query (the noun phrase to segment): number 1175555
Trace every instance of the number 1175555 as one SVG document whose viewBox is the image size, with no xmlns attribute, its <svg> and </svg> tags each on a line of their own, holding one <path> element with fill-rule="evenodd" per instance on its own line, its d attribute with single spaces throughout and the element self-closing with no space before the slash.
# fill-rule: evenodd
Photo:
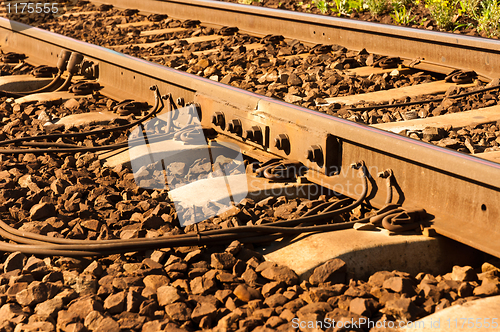
<svg viewBox="0 0 500 332">
<path fill-rule="evenodd" d="M 18 3 L 6 3 L 7 11 L 10 14 L 19 14 L 26 13 L 30 14 L 35 13 L 39 14 L 43 13 L 47 14 L 51 13 L 56 14 L 58 11 L 58 3 L 39 3 L 23 2 Z"/>
</svg>

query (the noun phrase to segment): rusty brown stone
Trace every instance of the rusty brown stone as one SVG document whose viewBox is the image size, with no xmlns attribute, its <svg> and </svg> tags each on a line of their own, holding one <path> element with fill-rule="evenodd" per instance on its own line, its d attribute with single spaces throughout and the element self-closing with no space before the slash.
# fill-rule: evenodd
<svg viewBox="0 0 500 332">
<path fill-rule="evenodd" d="M 264 278 L 275 281 L 282 282 L 290 286 L 298 283 L 299 279 L 297 275 L 294 271 L 289 268 L 285 266 L 270 266 L 261 271 L 260 273 Z"/>
<path fill-rule="evenodd" d="M 331 260 L 316 268 L 313 273 L 309 278 L 309 282 L 314 285 L 317 285 L 321 283 L 330 282 L 334 284 L 345 283 L 346 273 L 346 264 L 341 260 L 337 258 Z"/>
<path fill-rule="evenodd" d="M 408 296 L 412 296 L 416 293 L 415 292 L 413 285 L 413 281 L 409 278 L 400 277 L 396 276 L 398 277 L 392 277 L 384 281 L 383 286 L 385 288 L 397 293 L 404 293 L 410 295 Z"/>
<path fill-rule="evenodd" d="M 260 298 L 261 296 L 260 292 L 254 288 L 240 284 L 235 288 L 233 292 L 236 297 L 242 301 L 247 302 L 248 302 L 252 300 Z"/>
<path fill-rule="evenodd" d="M 473 268 L 469 266 L 459 267 L 461 266 L 454 266 L 453 269 L 451 277 L 452 280 L 461 281 L 459 282 L 468 281 L 472 281 L 477 280 L 477 274 L 475 273 Z"/>
<path fill-rule="evenodd" d="M 192 312 L 192 311 L 185 303 L 181 302 L 179 302 L 175 303 L 169 304 L 165 306 L 165 311 L 168 316 L 169 317 L 173 320 L 178 321 L 186 321 L 190 319 Z"/>
<path fill-rule="evenodd" d="M 103 312 L 103 308 L 102 304 L 100 300 L 91 295 L 86 296 L 82 297 L 76 299 L 70 303 L 67 311 L 73 315 L 77 316 L 81 319 L 83 319 L 92 311 L 96 311 Z M 59 322 L 59 316 L 58 319 Z"/>
<path fill-rule="evenodd" d="M 290 300 L 282 294 L 273 294 L 266 298 L 265 297 L 264 304 L 265 304 L 270 307 L 273 308 L 282 306 Z"/>
<path fill-rule="evenodd" d="M 193 294 L 206 294 L 212 292 L 217 289 L 216 280 L 216 276 L 217 272 L 213 270 L 207 272 L 201 277 L 197 277 L 190 281 L 190 288 Z"/>
<path fill-rule="evenodd" d="M 500 283 L 499 279 L 495 278 L 496 279 L 491 279 L 487 278 L 482 281 L 480 286 L 475 288 L 473 292 L 474 296 L 488 296 L 499 295 L 500 293 Z"/>
<path fill-rule="evenodd" d="M 3 269 L 5 273 L 19 269 L 22 270 L 27 259 L 25 255 L 20 252 L 12 252 L 7 258 L 4 263 L 3 268 Z"/>
<path fill-rule="evenodd" d="M 157 290 L 157 296 L 158 302 L 160 306 L 164 306 L 181 300 L 183 299 L 181 292 L 176 288 L 171 286 L 165 285 L 160 287 Z"/>
<path fill-rule="evenodd" d="M 385 307 L 380 310 L 383 313 L 392 315 L 397 318 L 407 320 L 414 320 L 418 314 L 418 310 L 414 303 L 408 298 L 402 298 L 394 300 L 390 300 L 386 302 Z"/>
<path fill-rule="evenodd" d="M 52 299 L 50 299 L 40 303 L 36 305 L 35 309 L 35 313 L 40 315 L 43 316 L 49 316 L 56 317 L 58 311 L 62 309 L 64 304 L 63 299 L 60 297 L 55 297 Z"/>
<path fill-rule="evenodd" d="M 55 213 L 55 209 L 53 204 L 47 203 L 41 203 L 34 205 L 30 210 L 30 218 L 33 220 L 40 220 L 53 216 Z"/>
<path fill-rule="evenodd" d="M 217 306 L 214 304 L 207 301 L 199 303 L 197 305 L 192 312 L 191 317 L 195 322 L 199 322 L 204 318 L 212 320 L 215 318 L 217 311 Z"/>
<path fill-rule="evenodd" d="M 123 291 L 118 293 L 110 295 L 104 300 L 104 304 L 103 306 L 104 310 L 105 310 L 111 314 L 115 314 L 124 311 L 126 303 L 126 293 L 127 292 Z"/>
</svg>

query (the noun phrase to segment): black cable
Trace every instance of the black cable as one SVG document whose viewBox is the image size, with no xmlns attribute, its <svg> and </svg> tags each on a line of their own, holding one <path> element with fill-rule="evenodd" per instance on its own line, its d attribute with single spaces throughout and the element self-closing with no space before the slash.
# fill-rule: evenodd
<svg viewBox="0 0 500 332">
<path fill-rule="evenodd" d="M 93 251 L 85 245 L 81 245 L 82 249 L 62 249 L 57 245 L 25 245 L 13 244 L 0 241 L 0 250 L 8 252 L 12 252 L 19 251 L 23 253 L 30 254 L 58 256 L 81 256 L 85 257 L 100 256 L 104 256 L 114 254 L 118 254 L 126 252 L 131 252 L 141 250 L 154 249 L 160 247 L 157 245 L 153 245 L 153 244 L 139 248 L 132 248 L 118 249 L 120 248 Z M 243 242 L 248 243 L 255 243 L 272 241 L 284 237 L 280 235 L 272 235 L 264 236 L 260 235 L 258 236 L 251 236 L 245 237 Z M 192 245 L 199 245 L 224 242 L 239 240 L 243 238 L 241 235 L 234 237 L 227 237 L 223 239 L 218 238 L 212 239 L 207 239 L 202 243 L 195 239 L 189 242 Z M 172 246 L 182 246 L 180 245 L 172 244 Z"/>
<path fill-rule="evenodd" d="M 67 67 L 67 62 L 71 59 L 72 62 L 70 70 L 76 72 L 76 66 L 83 58 L 83 56 L 79 57 L 66 50 L 62 50 L 59 55 L 59 59 L 57 65 L 58 72 L 55 78 L 47 85 L 41 88 L 35 90 L 20 92 L 14 92 L 2 90 L 1 89 L 0 93 L 8 97 L 20 98 L 25 96 L 31 94 L 46 92 L 55 87 L 59 83 L 63 73 Z M 70 81 L 73 76 L 74 75 L 70 74 Z M 56 89 L 55 91 L 61 91 Z"/>
<path fill-rule="evenodd" d="M 0 154 L 11 154 L 13 155 L 30 153 L 36 155 L 55 153 L 69 153 L 88 152 L 92 152 L 108 150 L 113 150 L 122 148 L 128 146 L 128 143 L 117 143 L 119 144 L 114 144 L 102 146 L 90 147 L 72 147 L 52 149 L 51 148 L 39 149 L 0 149 Z"/>
<path fill-rule="evenodd" d="M 482 88 L 478 90 L 471 91 L 460 94 L 443 97 L 436 98 L 432 99 L 417 101 L 413 101 L 404 103 L 390 104 L 376 105 L 364 107 L 354 107 L 342 108 L 338 110 L 355 111 L 366 111 L 378 109 L 389 108 L 402 107 L 433 102 L 440 102 L 447 98 L 452 99 L 465 97 L 467 96 L 500 88 L 500 86 L 494 86 Z"/>
<path fill-rule="evenodd" d="M 58 92 L 67 90 L 70 87 L 72 79 L 74 75 L 70 73 L 66 78 L 62 85 L 58 87 L 58 88 L 54 90 L 54 92 Z"/>
<path fill-rule="evenodd" d="M 119 240 L 77 240 L 56 238 L 29 232 L 19 231 L 0 220 L 0 235 L 7 239 L 27 244 L 13 244 L 0 242 L 0 250 L 9 251 L 20 251 L 26 253 L 77 256 L 92 256 L 131 251 L 143 250 L 169 246 L 170 247 L 196 245 L 202 245 L 239 240 L 243 242 L 259 242 L 279 238 L 286 234 L 297 234 L 308 232 L 328 231 L 353 227 L 355 222 L 367 222 L 370 218 L 365 218 L 355 221 L 345 223 L 300 227 L 285 227 L 298 224 L 307 223 L 328 219 L 343 212 L 347 209 L 358 205 L 366 198 L 367 190 L 367 174 L 363 162 L 360 167 L 363 174 L 363 192 L 360 198 L 351 205 L 332 211 L 313 216 L 307 216 L 266 225 L 254 226 L 245 226 L 201 232 L 196 234 L 187 234 L 147 239 Z M 342 201 L 330 203 L 331 207 Z"/>
<path fill-rule="evenodd" d="M 161 111 L 164 105 L 158 91 L 158 87 L 155 86 L 150 88 L 155 92 L 155 104 L 152 111 L 147 114 L 143 117 L 131 123 L 116 127 L 105 129 L 76 133 L 56 134 L 24 137 L 16 139 L 1 141 L 0 145 L 12 144 L 29 141 L 47 139 L 54 139 L 72 137 L 85 137 L 91 135 L 100 134 L 124 130 L 141 123 L 145 121 L 155 114 Z M 0 154 L 16 154 L 31 153 L 35 154 L 56 153 L 67 153 L 88 152 L 119 149 L 128 146 L 130 142 L 121 143 L 101 146 L 89 147 L 78 147 L 63 145 L 60 143 L 48 143 L 37 145 L 47 146 L 60 147 L 56 149 L 0 149 Z"/>
<path fill-rule="evenodd" d="M 64 243 L 54 243 L 64 239 L 52 238 L 52 243 L 32 239 L 12 234 L 3 229 L 3 224 L 0 230 L 0 235 L 10 240 L 28 244 L 22 245 L 12 245 L 12 251 L 16 251 L 27 252 L 23 249 L 42 250 L 55 250 L 72 251 L 75 255 L 84 256 L 89 254 L 89 250 L 100 255 L 104 252 L 112 251 L 117 252 L 126 252 L 151 249 L 161 247 L 176 247 L 181 246 L 204 245 L 213 243 L 228 242 L 236 240 L 244 242 L 246 238 L 261 237 L 263 233 L 277 237 L 283 237 L 284 234 L 297 234 L 322 231 L 329 231 L 350 228 L 357 222 L 365 222 L 369 219 L 362 219 L 355 221 L 336 224 L 302 227 L 253 226 L 243 226 L 218 231 L 225 231 L 221 234 L 212 234 L 213 231 L 199 233 L 201 237 L 196 234 L 188 234 L 166 237 L 131 240 L 108 240 L 104 241 L 94 240 L 71 240 L 72 244 Z M 7 244 L 0 242 L 0 250 L 7 250 L 3 245 Z"/>
<path fill-rule="evenodd" d="M 50 148 L 40 149 L 0 149 L 0 154 L 14 154 L 12 155 L 30 153 L 37 155 L 53 153 L 67 153 L 90 152 L 121 149 L 120 148 L 133 146 L 134 142 L 140 143 L 144 142 L 138 139 L 139 140 L 131 140 L 126 142 L 114 144 L 90 147 L 86 146 L 77 146 L 69 144 L 61 143 L 44 143 L 44 142 L 36 144 L 37 143 L 27 143 L 24 145 L 29 145 L 34 144 L 35 146 L 39 146 L 60 147 L 52 149 Z M 148 138 L 150 143 L 161 141 L 171 138 L 172 134 L 158 134 L 152 136 Z"/>
<path fill-rule="evenodd" d="M 44 142 L 22 142 L 24 143 L 20 145 L 22 146 L 26 146 L 41 147 L 45 147 L 50 148 L 48 147 L 67 148 L 80 148 L 81 146 L 74 144 L 64 143 Z"/>
<path fill-rule="evenodd" d="M 292 226 L 301 223 L 311 223 L 330 218 L 343 212 L 336 210 L 329 212 L 307 217 L 300 217 L 292 220 L 280 221 L 268 224 L 257 226 L 242 226 L 231 228 L 212 230 L 198 233 L 202 236 L 217 236 L 227 234 L 250 234 L 251 232 L 266 233 L 282 232 L 287 233 L 295 233 L 290 229 L 301 230 L 312 230 L 317 226 L 299 227 L 290 228 L 286 226 Z M 127 243 L 129 245 L 137 245 L 145 241 L 157 243 L 160 242 L 163 244 L 164 239 L 159 238 L 122 240 L 121 239 L 105 240 L 85 240 L 58 238 L 19 230 L 10 226 L 0 219 L 0 235 L 8 238 L 11 240 L 24 243 L 32 243 L 31 240 L 40 243 L 65 244 L 70 245 L 96 243 L 103 244 Z M 170 237 L 169 239 L 198 237 L 198 234 L 189 233 Z"/>
<path fill-rule="evenodd" d="M 324 202 L 313 208 L 304 213 L 302 217 L 303 217 L 316 213 L 321 210 L 325 208 L 326 209 L 322 212 L 326 212 L 327 209 L 330 210 L 334 208 L 331 206 L 341 205 L 353 199 L 349 198 L 346 198 L 335 202 L 334 203 L 333 205 L 331 202 Z"/>
<path fill-rule="evenodd" d="M 59 72 L 58 73 L 54 79 L 47 85 L 37 90 L 22 92 L 17 92 L 2 90 L 0 90 L 0 95 L 5 97 L 14 98 L 21 98 L 31 94 L 46 92 L 47 92 L 47 90 L 52 88 L 57 85 L 60 81 L 62 74 L 63 73 Z"/>
<path fill-rule="evenodd" d="M 45 149 L 0 149 L 0 154 L 16 154 L 31 153 L 38 155 L 48 153 L 69 153 L 88 152 L 110 150 L 114 150 L 126 147 L 134 147 L 136 144 L 141 145 L 145 142 L 140 138 L 136 138 L 134 139 L 130 139 L 125 142 L 107 145 L 95 146 L 91 147 L 85 146 L 79 146 L 74 144 L 47 142 L 25 142 L 20 146 L 44 146 L 49 148 Z M 162 142 L 168 139 L 172 139 L 174 135 L 173 133 L 166 134 L 164 133 L 159 133 L 148 136 L 148 143 Z M 55 147 L 58 149 L 49 149 L 51 147 Z"/>
<path fill-rule="evenodd" d="M 15 139 L 0 141 L 0 146 L 3 145 L 14 144 L 22 142 L 30 141 L 34 141 L 46 139 L 71 138 L 80 137 L 84 137 L 92 135 L 103 134 L 117 131 L 121 131 L 132 127 L 145 121 L 155 114 L 163 109 L 164 105 L 159 94 L 158 87 L 153 85 L 150 89 L 155 92 L 155 105 L 153 106 L 153 110 L 141 118 L 131 123 L 115 127 L 105 129 L 95 130 L 85 132 L 71 133 L 54 134 L 34 136 L 24 137 Z"/>
</svg>

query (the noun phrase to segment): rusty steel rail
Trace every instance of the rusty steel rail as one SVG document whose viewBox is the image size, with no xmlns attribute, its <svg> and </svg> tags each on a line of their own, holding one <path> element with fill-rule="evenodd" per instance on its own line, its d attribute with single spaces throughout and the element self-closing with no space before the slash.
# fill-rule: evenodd
<svg viewBox="0 0 500 332">
<path fill-rule="evenodd" d="M 388 194 L 385 179 L 377 177 L 378 173 L 390 168 L 394 171 L 395 200 L 409 208 L 416 207 L 425 208 L 433 217 L 433 225 L 439 233 L 494 255 L 500 257 L 500 218 L 500 165 L 495 163 L 374 128 L 317 112 L 152 63 L 36 28 L 24 29 L 20 32 L 15 31 L 26 27 L 0 18 L 0 45 L 3 51 L 24 52 L 34 64 L 57 63 L 57 56 L 62 48 L 80 53 L 99 67 L 99 83 L 105 87 L 101 92 L 106 95 L 121 100 L 129 97 L 152 103 L 149 86 L 157 84 L 162 93 L 172 93 L 174 98 L 182 97 L 187 102 L 196 102 L 200 104 L 202 125 L 214 127 L 220 134 L 221 139 L 230 140 L 240 145 L 245 153 L 251 156 L 273 156 L 300 161 L 308 167 L 307 179 L 333 189 L 338 192 L 354 198 L 360 197 L 360 179 L 357 172 L 350 171 L 350 164 L 364 159 L 370 173 L 368 202 L 375 207 L 382 207 Z M 219 111 L 226 121 L 240 120 L 243 131 L 259 128 L 263 134 L 262 141 L 253 142 L 212 124 L 212 116 Z M 307 158 L 309 149 L 319 149 L 323 162 L 312 161 Z M 275 138 L 288 138 L 289 149 L 280 149 L 274 145 Z"/>
<path fill-rule="evenodd" d="M 476 71 L 479 75 L 489 78 L 500 77 L 500 41 L 491 39 L 411 28 L 326 16 L 216 1 L 204 0 L 92 0 L 93 3 L 111 4 L 119 8 L 133 8 L 145 13 L 162 13 L 178 19 L 196 19 L 202 22 L 224 26 L 237 26 L 241 31 L 259 35 L 277 34 L 289 38 L 317 44 L 338 44 L 352 50 L 366 49 L 368 52 L 407 59 L 406 64 L 413 62 L 414 67 L 447 74 L 454 68 Z"/>
</svg>

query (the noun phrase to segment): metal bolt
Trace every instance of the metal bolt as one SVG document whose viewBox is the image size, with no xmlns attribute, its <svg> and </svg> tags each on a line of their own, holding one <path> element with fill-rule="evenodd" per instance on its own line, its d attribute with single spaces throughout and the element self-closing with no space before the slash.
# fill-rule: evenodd
<svg viewBox="0 0 500 332">
<path fill-rule="evenodd" d="M 275 147 L 280 150 L 288 150 L 290 146 L 290 142 L 287 135 L 285 134 L 279 134 L 277 138 L 275 140 Z"/>
<path fill-rule="evenodd" d="M 389 169 L 385 170 L 382 172 L 377 173 L 378 177 L 383 178 L 387 178 L 393 175 L 393 173 L 392 169 Z"/>
<path fill-rule="evenodd" d="M 262 141 L 262 132 L 259 126 L 252 126 L 251 129 L 247 130 L 246 133 L 246 138 L 254 142 L 258 142 Z"/>
<path fill-rule="evenodd" d="M 307 151 L 306 155 L 306 159 L 310 161 L 314 161 L 314 152 L 310 147 Z"/>
<path fill-rule="evenodd" d="M 319 145 L 313 145 L 307 150 L 306 159 L 312 162 L 321 163 L 323 160 L 323 156 L 321 148 Z"/>
<path fill-rule="evenodd" d="M 195 115 L 198 116 L 198 114 L 201 114 L 201 105 L 198 103 L 189 103 L 191 104 L 187 105 L 193 107 L 193 112 L 195 112 Z"/>
<path fill-rule="evenodd" d="M 240 120 L 238 119 L 233 119 L 227 126 L 227 130 L 232 133 L 241 133 L 242 129 L 242 125 Z"/>
<path fill-rule="evenodd" d="M 217 126 L 219 126 L 222 128 L 224 125 L 224 114 L 221 112 L 215 112 L 212 116 L 212 123 Z"/>
<path fill-rule="evenodd" d="M 354 169 L 359 169 L 363 168 L 364 170 L 365 166 L 365 165 L 364 161 L 360 161 L 353 163 L 349 166 Z"/>
</svg>

